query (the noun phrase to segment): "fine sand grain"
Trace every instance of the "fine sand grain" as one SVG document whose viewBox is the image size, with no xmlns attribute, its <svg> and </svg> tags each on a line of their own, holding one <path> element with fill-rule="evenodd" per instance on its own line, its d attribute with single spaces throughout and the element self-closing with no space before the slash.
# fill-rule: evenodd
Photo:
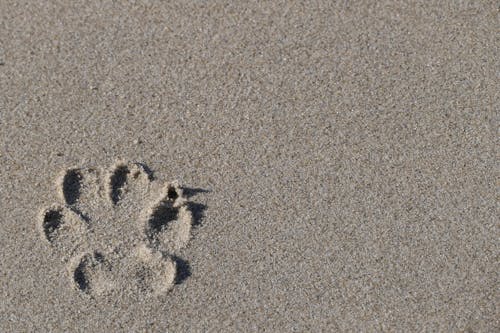
<svg viewBox="0 0 500 333">
<path fill-rule="evenodd" d="M 498 1 L 275 1 L 271 2 L 199 1 L 0 1 L 0 332 L 417 332 L 499 332 L 498 151 L 499 70 Z"/>
</svg>

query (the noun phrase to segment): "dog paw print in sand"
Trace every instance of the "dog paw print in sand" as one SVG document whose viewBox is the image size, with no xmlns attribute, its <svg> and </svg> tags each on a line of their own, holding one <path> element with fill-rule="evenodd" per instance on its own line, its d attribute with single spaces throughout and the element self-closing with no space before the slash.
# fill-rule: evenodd
<svg viewBox="0 0 500 333">
<path fill-rule="evenodd" d="M 177 276 L 176 252 L 187 245 L 189 239 L 192 223 L 192 215 L 181 187 L 175 183 L 163 184 L 152 179 L 151 174 L 139 163 L 118 163 L 108 172 L 92 168 L 75 168 L 67 170 L 57 183 L 62 203 L 53 205 L 43 210 L 39 223 L 41 235 L 51 246 L 57 255 L 66 263 L 71 284 L 78 290 L 90 295 L 101 295 L 116 292 L 137 292 L 151 294 L 163 294 L 173 287 Z"/>
</svg>

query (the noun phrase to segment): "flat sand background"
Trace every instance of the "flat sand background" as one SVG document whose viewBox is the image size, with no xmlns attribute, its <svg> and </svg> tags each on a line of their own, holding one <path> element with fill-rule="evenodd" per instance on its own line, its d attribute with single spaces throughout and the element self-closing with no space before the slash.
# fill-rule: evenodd
<svg viewBox="0 0 500 333">
<path fill-rule="evenodd" d="M 499 19 L 497 1 L 275 1 L 271 2 L 57 1 L 0 1 L 0 332 L 126 331 L 217 332 L 283 332 L 392 331 L 493 332 L 499 330 L 497 164 Z M 191 241 L 181 254 L 189 266 L 184 280 L 162 297 L 92 299 L 71 288 L 65 267 L 42 239 L 36 229 L 41 208 L 58 201 L 54 179 L 70 166 L 108 166 L 121 159 L 144 162 L 161 178 L 179 181 L 188 188 L 203 189 L 190 199 L 201 207 Z"/>
</svg>

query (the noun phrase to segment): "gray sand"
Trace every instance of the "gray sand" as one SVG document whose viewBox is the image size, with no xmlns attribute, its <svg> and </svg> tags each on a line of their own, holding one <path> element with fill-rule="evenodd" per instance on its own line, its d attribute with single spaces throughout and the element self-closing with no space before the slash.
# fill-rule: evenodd
<svg viewBox="0 0 500 333">
<path fill-rule="evenodd" d="M 221 3 L 141 1 L 131 3 L 62 1 L 58 4 L 0 0 L 0 332 L 126 331 L 219 332 L 445 331 L 490 332 L 499 330 L 497 165 L 498 59 L 498 4 L 494 1 L 418 1 L 404 6 L 400 1 L 317 2 Z M 144 230 L 148 217 L 140 213 L 155 205 L 145 185 L 110 188 L 110 180 L 96 183 L 100 193 L 113 201 L 130 200 L 121 213 L 97 204 L 86 222 L 81 216 L 64 224 L 55 211 L 44 220 L 45 210 L 58 206 L 64 213 L 93 201 L 84 198 L 99 193 L 69 178 L 69 192 L 61 194 L 61 176 L 71 168 L 107 170 L 118 161 L 141 162 L 150 169 L 159 185 L 177 180 L 184 190 L 187 223 L 178 231 L 165 230 L 159 221 Z M 89 238 L 85 250 L 69 248 Z M 156 232 L 167 232 L 164 248 Z M 122 256 L 110 257 L 117 246 Z M 103 250 L 102 258 L 91 250 Z"/>
</svg>

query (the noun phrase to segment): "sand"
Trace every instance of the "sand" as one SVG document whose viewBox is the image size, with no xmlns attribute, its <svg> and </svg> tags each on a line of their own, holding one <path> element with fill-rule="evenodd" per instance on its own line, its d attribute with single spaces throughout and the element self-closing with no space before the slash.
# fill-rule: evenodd
<svg viewBox="0 0 500 333">
<path fill-rule="evenodd" d="M 390 331 L 491 332 L 500 330 L 498 279 L 498 154 L 496 150 L 498 122 L 498 6 L 495 1 L 381 1 L 185 2 L 141 1 L 121 2 L 29 2 L 1 0 L 0 9 L 0 332 L 292 332 L 369 332 Z"/>
</svg>

